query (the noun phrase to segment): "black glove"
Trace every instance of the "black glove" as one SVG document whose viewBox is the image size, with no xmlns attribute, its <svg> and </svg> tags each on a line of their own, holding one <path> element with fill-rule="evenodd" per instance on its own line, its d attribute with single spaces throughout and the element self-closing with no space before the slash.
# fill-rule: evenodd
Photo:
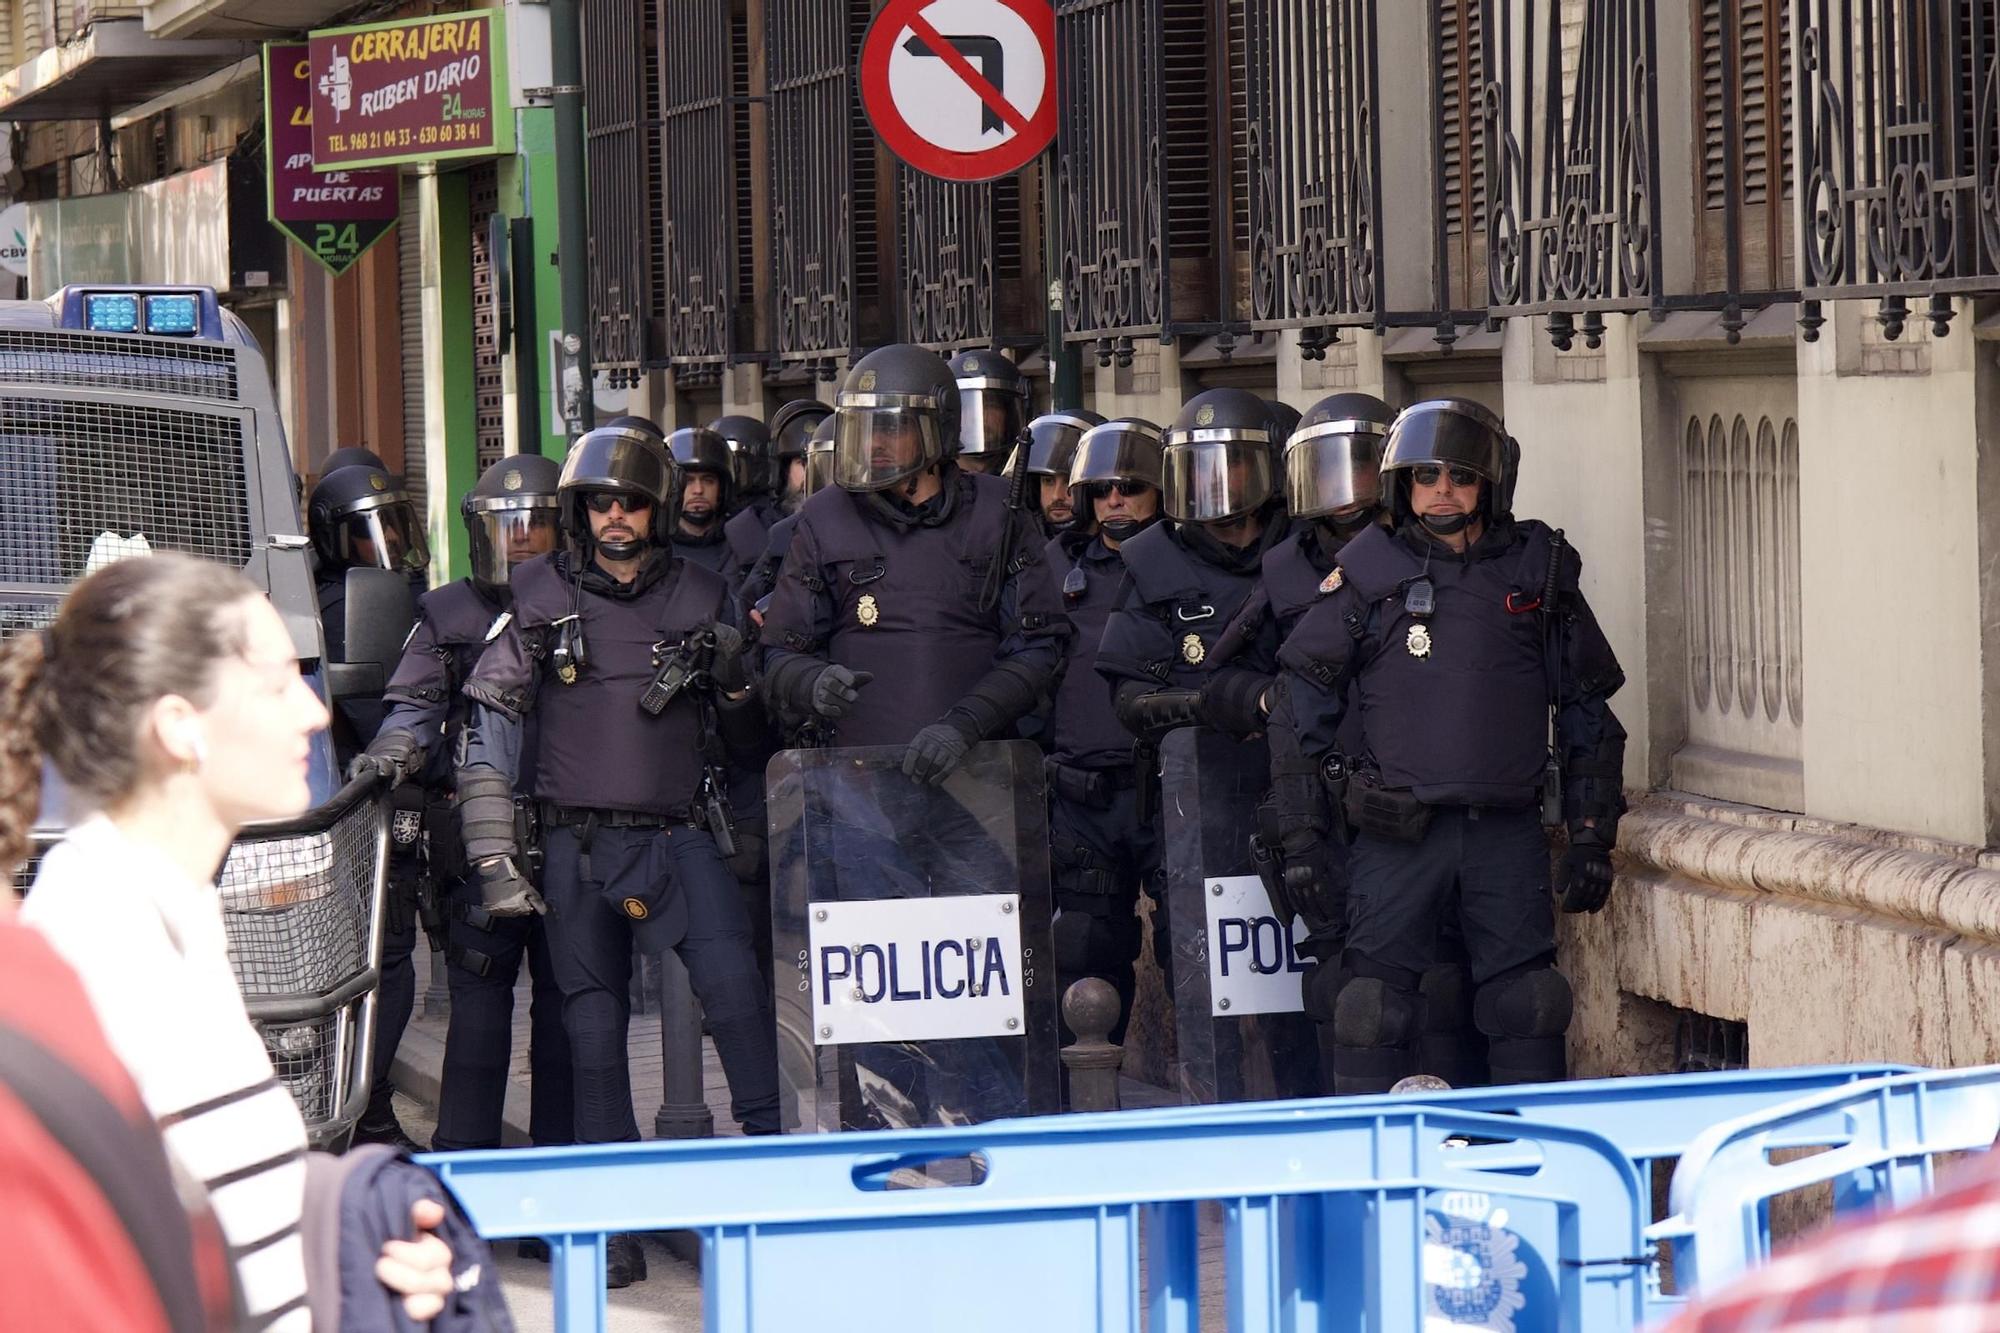
<svg viewBox="0 0 2000 1333">
<path fill-rule="evenodd" d="M 824 718 L 837 719 L 847 715 L 859 698 L 858 690 L 872 680 L 872 672 L 856 672 L 838 664 L 831 664 L 821 670 L 815 678 L 811 688 L 811 705 L 814 712 Z"/>
<path fill-rule="evenodd" d="M 494 916 L 513 917 L 544 914 L 547 907 L 538 892 L 521 873 L 512 856 L 483 860 L 476 867 L 481 903 L 485 910 Z"/>
<path fill-rule="evenodd" d="M 413 776 L 422 765 L 424 757 L 422 748 L 410 733 L 398 730 L 378 735 L 362 754 L 356 756 L 349 764 L 347 774 L 350 780 L 373 776 L 379 777 L 387 786 L 393 786 Z"/>
<path fill-rule="evenodd" d="M 748 688 L 748 672 L 744 657 L 745 641 L 743 635 L 732 626 L 717 622 L 711 627 L 714 643 L 710 663 L 710 675 L 717 689 L 726 694 L 734 694 Z"/>
<path fill-rule="evenodd" d="M 1596 828 L 1580 828 L 1572 833 L 1570 845 L 1564 856 L 1561 905 L 1565 913 L 1596 913 L 1605 905 L 1615 877 L 1610 855 L 1611 845 L 1602 831 Z"/>
<path fill-rule="evenodd" d="M 925 728 L 915 736 L 906 749 L 902 766 L 903 772 L 914 780 L 931 785 L 939 785 L 961 764 L 973 742 L 952 722 L 940 721 Z"/>
<path fill-rule="evenodd" d="M 1236 737 L 1247 737 L 1265 729 L 1267 718 L 1260 702 L 1271 679 L 1259 673 L 1240 668 L 1215 671 L 1205 679 L 1200 691 L 1202 719 L 1213 729 Z"/>
<path fill-rule="evenodd" d="M 1193 725 L 1200 720 L 1202 693 L 1195 689 L 1178 688 L 1156 690 L 1136 695 L 1124 694 L 1118 699 L 1116 711 L 1120 722 L 1134 735 L 1144 737 L 1156 736 L 1179 727 Z"/>
<path fill-rule="evenodd" d="M 1316 766 L 1304 763 L 1274 766 L 1269 803 L 1282 862 L 1286 896 L 1312 927 L 1342 922 L 1347 884 L 1344 866 L 1337 867 L 1328 847 L 1329 820 L 1325 806 L 1325 791 Z"/>
</svg>

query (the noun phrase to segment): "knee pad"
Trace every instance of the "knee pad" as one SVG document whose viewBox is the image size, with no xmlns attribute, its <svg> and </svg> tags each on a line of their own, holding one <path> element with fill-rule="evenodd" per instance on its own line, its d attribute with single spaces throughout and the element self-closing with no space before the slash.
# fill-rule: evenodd
<svg viewBox="0 0 2000 1333">
<path fill-rule="evenodd" d="M 1432 1032 L 1461 1030 L 1467 1027 L 1472 1001 L 1472 988 L 1469 970 L 1460 963 L 1446 962 L 1433 965 L 1422 974 L 1420 990 L 1425 1002 L 1425 1031 Z"/>
<path fill-rule="evenodd" d="M 1318 1024 L 1332 1023 L 1336 1017 L 1338 996 L 1348 976 L 1337 960 L 1316 961 L 1309 965 L 1302 979 L 1303 1004 L 1306 1014 Z"/>
<path fill-rule="evenodd" d="M 1551 966 L 1543 965 L 1532 969 L 1503 974 L 1481 985 L 1474 995 L 1474 1021 L 1479 1031 L 1494 1039 L 1526 1039 L 1560 1037 L 1567 1031 L 1573 1012 L 1573 993 L 1565 977 Z"/>
<path fill-rule="evenodd" d="M 1401 1047 L 1407 1044 L 1416 1029 L 1418 1014 L 1418 996 L 1376 977 L 1352 976 L 1340 987 L 1334 1007 L 1334 1037 L 1338 1045 L 1351 1048 Z"/>
</svg>

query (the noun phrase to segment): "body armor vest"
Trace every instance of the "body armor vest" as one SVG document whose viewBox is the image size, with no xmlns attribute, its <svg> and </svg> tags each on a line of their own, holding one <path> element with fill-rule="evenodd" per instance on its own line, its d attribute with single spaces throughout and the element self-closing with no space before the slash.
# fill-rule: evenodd
<svg viewBox="0 0 2000 1333">
<path fill-rule="evenodd" d="M 643 711 L 638 700 L 656 674 L 655 655 L 726 615 L 729 591 L 720 575 L 680 560 L 653 585 L 631 598 L 612 598 L 584 589 L 579 596 L 551 558 L 544 556 L 519 567 L 513 576 L 514 612 L 522 635 L 542 664 L 533 712 L 539 716 L 534 794 L 540 799 L 571 806 L 673 815 L 690 810 L 700 789 L 704 767 L 699 709 L 693 692 L 684 688 L 658 716 Z M 555 622 L 573 612 L 580 614 L 587 661 L 571 683 L 563 681 L 547 656 Z"/>
<path fill-rule="evenodd" d="M 1129 764 L 1133 739 L 1114 714 L 1112 691 L 1096 669 L 1098 650 L 1109 615 L 1117 603 L 1124 568 L 1116 553 L 1105 549 L 1094 534 L 1081 539 L 1061 535 L 1048 544 L 1044 559 L 1073 630 L 1067 659 L 1054 702 L 1052 721 L 1052 752 L 1060 762 L 1082 767 L 1106 767 Z M 1084 574 L 1084 588 L 1079 596 L 1060 595 L 1073 570 Z"/>
</svg>

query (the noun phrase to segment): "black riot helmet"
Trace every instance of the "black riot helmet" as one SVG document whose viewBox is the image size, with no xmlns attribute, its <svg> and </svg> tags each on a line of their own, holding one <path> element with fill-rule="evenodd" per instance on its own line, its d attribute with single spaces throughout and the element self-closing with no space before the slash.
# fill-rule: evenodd
<svg viewBox="0 0 2000 1333">
<path fill-rule="evenodd" d="M 1101 526 L 1106 535 L 1122 543 L 1164 516 L 1158 505 L 1147 518 L 1118 518 L 1099 524 L 1093 502 L 1115 484 L 1128 489 L 1134 482 L 1158 491 L 1162 484 L 1162 433 L 1156 424 L 1133 416 L 1107 421 L 1087 429 L 1078 442 L 1069 475 L 1078 516 L 1072 521 L 1083 527 Z"/>
<path fill-rule="evenodd" d="M 637 415 L 625 414 L 599 424 L 605 427 L 617 427 L 635 429 L 649 434 L 660 441 L 666 439 L 666 431 L 650 419 Z"/>
<path fill-rule="evenodd" d="M 1318 518 L 1358 508 L 1364 513 L 1379 507 L 1381 490 L 1379 473 L 1385 437 L 1396 413 L 1382 400 L 1366 393 L 1344 392 L 1321 399 L 1306 412 L 1285 445 L 1284 462 L 1288 508 L 1293 518 Z"/>
<path fill-rule="evenodd" d="M 1078 445 L 1085 432 L 1106 421 L 1100 414 L 1083 409 L 1049 412 L 1029 422 L 1026 455 L 1022 465 L 1029 476 L 1061 476 L 1067 479 L 1074 462 Z"/>
<path fill-rule="evenodd" d="M 387 471 L 386 465 L 379 455 L 365 446 L 344 446 L 331 452 L 321 465 L 320 476 L 326 476 L 344 467 L 360 465 Z"/>
<path fill-rule="evenodd" d="M 729 454 L 733 496 L 745 499 L 770 493 L 778 488 L 777 465 L 772 445 L 772 437 L 764 422 L 750 415 L 722 415 L 706 427 L 723 439 Z"/>
<path fill-rule="evenodd" d="M 553 460 L 535 453 L 504 458 L 487 468 L 459 506 L 468 532 L 472 581 L 490 594 L 499 594 L 507 588 L 513 566 L 556 548 L 560 526 L 558 490 L 562 468 Z"/>
<path fill-rule="evenodd" d="M 1284 445 L 1298 428 L 1302 418 L 1299 410 L 1280 400 L 1266 399 L 1270 415 L 1271 431 L 1274 453 L 1281 453 Z"/>
<path fill-rule="evenodd" d="M 1260 509 L 1274 494 L 1274 426 L 1271 403 L 1240 388 L 1218 388 L 1201 392 L 1187 402 L 1165 435 L 1163 458 L 1163 502 L 1168 516 L 1182 522 L 1206 523 L 1233 519 Z"/>
<path fill-rule="evenodd" d="M 852 492 L 882 491 L 939 463 L 948 453 L 947 442 L 956 439 L 959 420 L 959 394 L 950 366 L 935 353 L 914 344 L 892 344 L 869 353 L 852 365 L 837 396 L 834 482 Z"/>
<path fill-rule="evenodd" d="M 809 443 L 821 422 L 832 415 L 834 409 L 820 400 L 808 398 L 788 401 L 772 415 L 769 426 L 775 456 L 780 466 L 779 482 L 782 483 L 782 464 L 792 459 L 806 457 Z"/>
<path fill-rule="evenodd" d="M 423 523 L 401 480 L 378 466 L 357 463 L 323 474 L 308 498 L 307 526 L 323 572 L 330 574 L 353 568 L 380 568 L 407 575 L 420 573 L 428 567 L 429 556 Z"/>
<path fill-rule="evenodd" d="M 804 494 L 809 496 L 834 483 L 837 416 L 830 415 L 817 422 L 807 442 L 805 455 L 806 471 Z"/>
<path fill-rule="evenodd" d="M 577 437 L 564 463 L 557 488 L 565 530 L 587 555 L 594 544 L 586 508 L 588 497 L 601 492 L 620 495 L 651 506 L 647 535 L 633 542 L 603 543 L 605 553 L 615 559 L 633 559 L 650 543 L 663 546 L 669 542 L 678 516 L 681 480 L 666 446 L 651 432 L 632 426 L 600 426 Z"/>
<path fill-rule="evenodd" d="M 1486 482 L 1481 501 L 1481 512 L 1490 520 L 1510 513 L 1513 483 L 1518 464 L 1518 448 L 1510 439 L 1500 418 L 1480 403 L 1467 399 L 1451 398 L 1420 401 L 1398 414 L 1387 433 L 1381 470 L 1391 512 L 1399 523 L 1412 515 L 1410 473 L 1422 467 L 1468 470 Z"/>
<path fill-rule="evenodd" d="M 708 427 L 684 427 L 674 430 L 666 439 L 666 446 L 678 470 L 682 473 L 706 473 L 718 476 L 723 480 L 725 505 L 730 498 L 735 475 L 733 454 L 728 441 L 718 431 Z"/>
<path fill-rule="evenodd" d="M 1007 458 L 1026 425 L 1030 387 L 1013 362 L 997 350 L 983 349 L 963 352 L 950 363 L 959 397 L 959 424 L 955 452 L 963 458 L 988 459 L 995 468 Z"/>
</svg>

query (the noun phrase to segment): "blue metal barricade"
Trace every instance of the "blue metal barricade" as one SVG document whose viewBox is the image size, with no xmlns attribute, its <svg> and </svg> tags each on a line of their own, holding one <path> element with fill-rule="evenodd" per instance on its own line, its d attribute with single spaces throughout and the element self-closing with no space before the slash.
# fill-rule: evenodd
<svg viewBox="0 0 2000 1333">
<path fill-rule="evenodd" d="M 861 1330 L 1149 1330 L 1184 1333 L 1200 1322 L 1198 1210 L 1209 1201 L 1221 1205 L 1229 1327 L 1385 1330 L 1454 1323 L 1483 1328 L 1502 1316 L 1518 1329 L 1632 1329 L 1644 1308 L 1638 1256 L 1649 1193 L 1623 1152 L 1590 1131 L 1448 1108 L 1320 1103 L 1310 1110 L 1027 1119 L 954 1129 L 466 1153 L 428 1157 L 487 1238 L 545 1235 L 553 1241 L 558 1327 L 577 1333 L 603 1327 L 603 1235 L 617 1231 L 692 1230 L 703 1238 L 704 1327 L 714 1333 L 768 1329 Z M 1478 1144 L 1523 1140 L 1496 1170 L 1479 1163 Z"/>
<path fill-rule="evenodd" d="M 1907 1204 L 1931 1191 L 1935 1154 L 1990 1149 L 2000 1134 L 2000 1065 L 1967 1070 L 1916 1072 L 1823 1091 L 1776 1108 L 1714 1124 L 1698 1135 L 1681 1156 L 1669 1193 L 1673 1215 L 1648 1229 L 1648 1241 L 1673 1243 L 1678 1270 L 1686 1286 L 1713 1287 L 1769 1256 L 1768 1205 L 1773 1198 L 1825 1182 L 1833 1186 L 1836 1211 Z M 1770 1155 L 1779 1148 L 1824 1148 L 1801 1159 L 1773 1163 Z"/>
</svg>

